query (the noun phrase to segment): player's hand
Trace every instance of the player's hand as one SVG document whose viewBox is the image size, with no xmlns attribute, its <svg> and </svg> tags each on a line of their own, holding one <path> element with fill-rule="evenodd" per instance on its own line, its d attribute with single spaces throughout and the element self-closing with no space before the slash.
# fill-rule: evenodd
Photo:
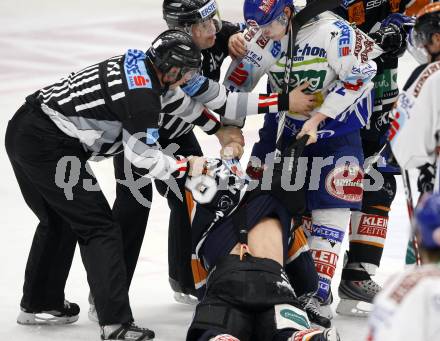
<svg viewBox="0 0 440 341">
<path fill-rule="evenodd" d="M 206 158 L 204 157 L 200 157 L 194 156 L 189 158 L 188 163 L 189 168 L 188 175 L 191 176 L 197 176 L 203 174 L 205 168 Z"/>
<path fill-rule="evenodd" d="M 222 148 L 220 152 L 221 158 L 224 160 L 236 159 L 240 159 L 244 153 L 244 149 L 242 145 L 236 142 L 232 142 Z"/>
<path fill-rule="evenodd" d="M 307 94 L 302 91 L 308 88 L 309 84 L 308 82 L 305 82 L 293 90 L 289 94 L 289 111 L 294 112 L 301 114 L 306 115 L 316 107 L 317 103 L 315 99 L 315 95 L 311 94 Z"/>
<path fill-rule="evenodd" d="M 306 134 L 310 136 L 308 140 L 306 145 L 312 144 L 317 142 L 317 132 L 319 124 L 328 116 L 318 112 L 313 116 L 305 122 L 301 130 L 297 136 L 297 140 Z"/>
<path fill-rule="evenodd" d="M 237 143 L 244 147 L 245 143 L 244 137 L 241 129 L 237 127 L 233 126 L 222 126 L 215 134 L 217 137 L 221 146 L 223 147 L 233 142 Z"/>
<path fill-rule="evenodd" d="M 245 57 L 243 56 L 247 53 L 246 44 L 243 34 L 244 33 L 239 32 L 238 33 L 231 35 L 228 42 L 228 46 L 229 54 L 233 59 Z"/>
</svg>

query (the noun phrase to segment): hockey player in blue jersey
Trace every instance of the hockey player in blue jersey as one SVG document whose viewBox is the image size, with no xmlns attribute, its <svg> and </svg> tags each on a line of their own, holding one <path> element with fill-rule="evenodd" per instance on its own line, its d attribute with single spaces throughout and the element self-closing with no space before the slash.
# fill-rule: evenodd
<svg viewBox="0 0 440 341">
<path fill-rule="evenodd" d="M 351 27 L 347 22 L 328 12 L 324 13 L 307 24 L 299 31 L 292 55 L 289 57 L 289 20 L 294 13 L 292 1 L 245 0 L 244 15 L 251 28 L 244 34 L 248 41 L 248 50 L 255 47 L 234 70 L 228 73 L 228 86 L 244 91 L 252 88 L 263 74 L 268 74 L 270 88 L 275 92 L 282 92 L 285 73 L 291 63 L 289 90 L 302 85 L 307 93 L 314 93 L 318 103 L 316 109 L 310 113 L 311 118 L 291 113 L 287 115 L 283 136 L 286 143 L 306 133 L 315 136 L 316 143 L 307 147 L 305 153 L 309 158 L 309 168 L 305 185 L 307 190 L 307 207 L 311 214 L 309 243 L 319 277 L 317 293 L 306 303 L 317 310 L 320 304 L 330 304 L 332 299 L 330 290 L 331 280 L 334 274 L 341 244 L 350 221 L 350 210 L 360 210 L 363 191 L 363 156 L 359 129 L 367 123 L 372 111 L 372 79 L 377 71 L 373 59 L 383 52 L 367 35 Z M 266 117 L 260 133 L 260 141 L 254 146 L 252 154 L 264 164 L 270 163 L 276 143 L 277 117 Z M 323 312 L 315 322 L 325 325 L 329 325 L 329 320 L 321 319 L 331 315 Z M 237 75 L 247 76 L 244 80 Z M 289 264 L 285 267 L 289 273 Z M 301 278 L 297 278 L 296 282 L 301 282 Z"/>
</svg>

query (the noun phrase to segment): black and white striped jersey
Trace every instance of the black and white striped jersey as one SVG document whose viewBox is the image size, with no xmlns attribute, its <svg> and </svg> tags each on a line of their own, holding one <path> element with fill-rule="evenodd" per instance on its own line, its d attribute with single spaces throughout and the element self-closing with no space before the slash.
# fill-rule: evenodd
<svg viewBox="0 0 440 341">
<path fill-rule="evenodd" d="M 201 74 L 210 79 L 218 82 L 220 78 L 221 68 L 222 65 L 229 53 L 228 48 L 228 43 L 230 36 L 240 31 L 240 26 L 226 21 L 222 21 L 222 28 L 216 35 L 215 45 L 210 48 L 202 50 L 202 63 Z M 195 124 L 190 124 L 183 120 L 179 117 L 174 115 L 163 115 L 160 131 L 160 135 L 170 138 L 176 138 L 185 134 L 193 130 Z M 216 132 L 220 126 L 219 122 L 219 117 L 214 113 L 205 111 L 203 115 L 207 115 L 210 120 L 203 125 L 198 124 L 199 127 L 208 134 L 212 134 Z"/>
<path fill-rule="evenodd" d="M 167 178 L 172 173 L 178 170 L 185 171 L 185 165 L 171 156 L 165 155 L 155 144 L 158 137 L 159 120 L 162 109 L 161 97 L 163 90 L 151 64 L 142 51 L 130 50 L 125 55 L 114 57 L 71 74 L 55 83 L 42 89 L 38 92 L 37 98 L 41 105 L 42 111 L 49 116 L 59 129 L 69 136 L 77 138 L 82 144 L 94 156 L 111 156 L 123 150 L 128 160 L 133 163 L 139 173 L 156 178 Z"/>
<path fill-rule="evenodd" d="M 270 94 L 241 94 L 231 93 L 222 85 L 218 84 L 220 77 L 221 66 L 229 52 L 228 47 L 228 43 L 230 36 L 240 31 L 240 26 L 223 20 L 222 30 L 216 36 L 216 40 L 214 46 L 208 49 L 202 50 L 203 60 L 201 74 L 195 77 L 182 87 L 183 91 L 194 100 L 201 103 L 214 112 L 203 111 L 199 119 L 192 124 L 188 124 L 189 120 L 181 117 L 188 113 L 181 112 L 176 116 L 175 112 L 171 115 L 163 114 L 160 135 L 169 138 L 176 138 L 191 131 L 195 125 L 200 126 L 206 133 L 211 134 L 216 132 L 220 126 L 218 114 L 221 116 L 222 121 L 232 123 L 240 122 L 243 123 L 246 115 L 251 115 L 268 112 L 274 112 L 274 107 L 279 106 L 278 101 L 280 98 L 280 106 L 287 109 L 288 104 L 288 100 L 285 95 L 281 96 Z"/>
<path fill-rule="evenodd" d="M 217 123 L 213 122 L 212 116 L 205 110 L 205 106 L 228 118 L 240 118 L 245 115 L 270 112 L 274 113 L 287 108 L 288 100 L 280 100 L 281 105 L 278 109 L 278 95 L 264 95 L 239 93 L 232 93 L 228 95 L 224 87 L 201 76 L 191 86 L 193 99 L 188 96 L 179 88 L 164 94 L 163 89 L 149 60 L 144 52 L 137 50 L 128 50 L 125 55 L 114 57 L 71 74 L 57 82 L 40 90 L 37 96 L 43 111 L 66 134 L 79 140 L 85 148 L 95 155 L 111 156 L 123 150 L 127 159 L 136 167 L 142 175 L 163 179 L 167 178 L 175 171 L 186 171 L 186 165 L 171 156 L 163 154 L 155 144 L 159 136 L 159 125 L 161 121 L 161 113 L 177 115 L 187 122 L 204 126 L 208 129 Z"/>
</svg>

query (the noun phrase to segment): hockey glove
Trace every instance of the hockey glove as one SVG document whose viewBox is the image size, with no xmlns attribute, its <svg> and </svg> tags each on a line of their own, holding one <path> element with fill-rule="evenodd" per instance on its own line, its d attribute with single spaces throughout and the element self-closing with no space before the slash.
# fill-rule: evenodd
<svg viewBox="0 0 440 341">
<path fill-rule="evenodd" d="M 396 25 L 400 28 L 409 28 L 415 25 L 415 17 L 409 16 L 399 13 L 393 13 L 383 20 L 381 24 L 381 28 L 385 27 L 392 23 Z"/>
<path fill-rule="evenodd" d="M 422 194 L 432 192 L 434 188 L 435 174 L 436 170 L 434 165 L 429 163 L 426 163 L 426 164 L 420 167 L 419 166 L 420 173 L 417 180 L 417 185 L 418 191 Z"/>
<path fill-rule="evenodd" d="M 406 46 L 406 34 L 405 30 L 393 23 L 390 23 L 386 26 L 382 27 L 378 30 L 368 35 L 385 51 L 384 58 L 393 58 L 400 57 L 405 52 Z"/>
</svg>

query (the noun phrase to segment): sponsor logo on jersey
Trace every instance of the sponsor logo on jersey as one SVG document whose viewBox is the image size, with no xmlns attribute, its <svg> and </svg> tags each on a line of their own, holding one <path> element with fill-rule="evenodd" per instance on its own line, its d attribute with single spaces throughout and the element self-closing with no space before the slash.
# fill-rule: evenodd
<svg viewBox="0 0 440 341">
<path fill-rule="evenodd" d="M 386 237 L 388 221 L 388 217 L 382 217 L 384 216 L 363 214 L 360 222 L 357 234 L 366 236 L 382 238 L 385 239 Z"/>
<path fill-rule="evenodd" d="M 159 134 L 159 128 L 147 128 L 146 133 L 146 144 L 150 145 L 155 144 L 158 140 L 160 135 Z"/>
<path fill-rule="evenodd" d="M 199 13 L 202 19 L 203 19 L 213 14 L 217 9 L 215 0 L 210 1 L 210 2 L 200 9 L 199 8 Z"/>
<path fill-rule="evenodd" d="M 327 72 L 326 70 L 299 70 L 297 71 L 292 71 L 290 75 L 290 82 L 289 87 L 294 88 L 306 81 L 308 81 L 310 85 L 307 89 L 310 92 L 314 92 L 322 89 Z M 271 72 L 271 75 L 279 88 L 283 88 L 282 87 L 284 76 L 284 71 L 280 72 Z"/>
<path fill-rule="evenodd" d="M 362 200 L 363 192 L 363 172 L 358 165 L 350 165 L 342 165 L 335 168 L 328 174 L 325 180 L 325 187 L 327 192 L 332 196 L 339 199 L 350 202 L 359 202 Z"/>
<path fill-rule="evenodd" d="M 351 52 L 350 48 L 351 44 L 351 30 L 347 23 L 342 21 L 337 21 L 333 24 L 340 29 L 340 32 L 338 40 L 338 55 L 339 57 L 343 57 L 349 55 Z"/>
<path fill-rule="evenodd" d="M 376 67 L 369 63 L 364 63 L 366 64 L 362 64 L 357 67 L 353 66 L 351 72 L 351 73 L 348 77 L 348 79 L 360 80 L 364 83 L 367 82 L 373 78 L 376 72 Z"/>
<path fill-rule="evenodd" d="M 366 9 L 369 10 L 373 9 L 373 8 L 381 6 L 382 4 L 387 2 L 389 0 L 371 0 L 366 3 Z"/>
<path fill-rule="evenodd" d="M 365 35 L 360 32 L 359 30 L 355 30 L 355 42 L 354 55 L 359 58 L 360 57 L 361 62 L 364 63 L 369 59 L 369 55 L 373 50 L 374 45 L 374 41 Z"/>
<path fill-rule="evenodd" d="M 413 95 L 417 98 L 419 95 L 424 84 L 429 77 L 436 72 L 440 70 L 440 62 L 436 62 L 429 65 L 423 72 L 420 77 L 419 77 L 414 89 Z"/>
<path fill-rule="evenodd" d="M 335 253 L 329 251 L 312 249 L 312 257 L 313 257 L 316 269 L 319 274 L 327 276 L 331 278 L 333 277 L 338 259 L 338 255 Z"/>
<path fill-rule="evenodd" d="M 294 49 L 294 53 L 293 53 L 295 61 L 300 60 L 304 60 L 304 58 L 300 59 L 299 58 L 299 57 L 312 56 L 316 57 L 325 58 L 327 57 L 327 53 L 325 49 L 321 47 L 317 46 L 310 46 L 307 42 L 304 46 L 296 45 Z M 282 58 L 287 54 L 284 50 L 280 58 Z"/>
<path fill-rule="evenodd" d="M 318 225 L 314 224 L 312 226 L 312 236 L 320 237 L 328 240 L 333 242 L 337 242 L 341 243 L 344 237 L 344 232 L 341 231 L 333 228 L 322 225 Z"/>
<path fill-rule="evenodd" d="M 127 81 L 128 87 L 131 91 L 132 89 L 145 88 L 152 88 L 152 84 L 151 79 L 147 72 L 145 64 L 145 60 L 146 56 L 144 52 L 139 50 L 129 49 L 125 55 L 124 65 L 124 69 Z"/>
<path fill-rule="evenodd" d="M 263 0 L 261 4 L 258 8 L 265 14 L 268 14 L 271 10 L 276 1 L 277 0 Z"/>
<path fill-rule="evenodd" d="M 281 43 L 278 41 L 274 41 L 271 49 L 271 53 L 274 58 L 276 58 L 279 54 L 281 51 Z"/>
<path fill-rule="evenodd" d="M 262 35 L 261 35 L 256 42 L 258 46 L 259 46 L 263 49 L 265 48 L 270 39 L 265 37 Z"/>
<path fill-rule="evenodd" d="M 355 3 L 348 7 L 348 21 L 356 23 L 356 25 L 362 25 L 365 21 L 365 10 L 363 1 L 360 1 Z"/>
<path fill-rule="evenodd" d="M 261 62 L 263 58 L 261 54 L 256 53 L 253 51 L 248 50 L 246 56 L 245 54 L 244 58 L 247 63 L 248 64 L 252 64 L 258 67 L 261 67 Z"/>
<path fill-rule="evenodd" d="M 318 139 L 330 138 L 331 137 L 336 134 L 334 130 L 326 129 L 319 129 L 321 130 L 317 131 L 317 135 Z"/>
<path fill-rule="evenodd" d="M 207 79 L 207 78 L 201 75 L 196 75 L 188 81 L 185 85 L 181 87 L 182 89 L 188 96 L 193 97 L 200 89 L 200 88 L 204 83 Z"/>
<path fill-rule="evenodd" d="M 251 26 L 246 31 L 244 34 L 244 39 L 249 42 L 250 42 L 259 30 L 259 29 L 256 22 L 251 20 L 249 20 L 248 23 Z"/>
<path fill-rule="evenodd" d="M 247 80 L 250 72 L 245 68 L 251 66 L 248 64 L 241 63 L 237 65 L 237 66 L 231 73 L 228 77 L 228 80 L 238 86 L 242 86 Z"/>
</svg>

